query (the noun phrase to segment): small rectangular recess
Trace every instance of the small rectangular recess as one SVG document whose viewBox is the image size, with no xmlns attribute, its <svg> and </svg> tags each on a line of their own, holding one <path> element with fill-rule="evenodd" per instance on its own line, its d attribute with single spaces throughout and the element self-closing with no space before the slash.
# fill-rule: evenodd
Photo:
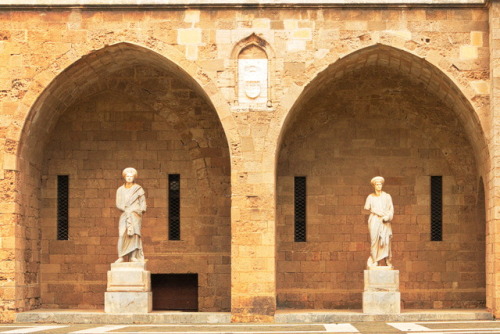
<svg viewBox="0 0 500 334">
<path fill-rule="evenodd" d="M 166 310 L 189 311 L 198 311 L 198 274 L 155 274 L 151 273 L 151 286 L 153 294 L 153 310 Z"/>
<path fill-rule="evenodd" d="M 294 182 L 294 238 L 295 242 L 306 242 L 307 237 L 306 218 L 306 209 L 307 203 L 306 198 L 307 194 L 306 189 L 306 184 L 307 184 L 305 176 L 296 176 Z"/>
<path fill-rule="evenodd" d="M 430 188 L 431 196 L 430 210 L 431 220 L 431 241 L 442 241 L 442 219 L 443 215 L 442 208 L 443 197 L 442 186 L 442 176 L 431 176 L 431 184 Z"/>
<path fill-rule="evenodd" d="M 58 175 L 57 178 L 57 240 L 69 240 L 69 175 Z"/>
<path fill-rule="evenodd" d="M 168 177 L 168 236 L 169 240 L 181 240 L 180 212 L 180 174 L 169 174 Z"/>
</svg>

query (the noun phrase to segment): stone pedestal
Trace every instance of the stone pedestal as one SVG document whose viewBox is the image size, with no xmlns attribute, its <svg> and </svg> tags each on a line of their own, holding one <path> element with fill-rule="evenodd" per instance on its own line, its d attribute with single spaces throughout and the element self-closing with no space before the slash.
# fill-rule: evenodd
<svg viewBox="0 0 500 334">
<path fill-rule="evenodd" d="M 363 313 L 370 314 L 399 314 L 401 309 L 400 305 L 399 278 L 399 271 L 391 269 L 390 267 L 380 266 L 364 271 L 364 281 L 363 304 Z"/>
<path fill-rule="evenodd" d="M 111 269 L 108 273 L 107 293 L 105 291 L 105 313 L 148 313 L 152 311 L 152 297 L 150 272 L 146 270 L 146 262 L 123 262 L 121 263 L 115 263 L 111 264 Z"/>
</svg>

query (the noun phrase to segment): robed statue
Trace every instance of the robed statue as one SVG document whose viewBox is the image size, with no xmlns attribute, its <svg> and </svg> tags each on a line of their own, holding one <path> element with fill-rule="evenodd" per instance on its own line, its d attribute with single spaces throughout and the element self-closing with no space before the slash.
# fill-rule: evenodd
<svg viewBox="0 0 500 334">
<path fill-rule="evenodd" d="M 141 235 L 142 216 L 146 209 L 145 193 L 142 187 L 134 182 L 138 172 L 133 168 L 125 168 L 122 173 L 125 183 L 117 189 L 116 198 L 116 207 L 123 212 L 120 217 L 119 222 L 118 255 L 119 257 L 116 263 L 123 262 L 128 259 L 132 262 L 143 262 L 144 258 Z"/>
<path fill-rule="evenodd" d="M 392 268 L 392 253 L 391 248 L 392 230 L 391 223 L 394 213 L 393 203 L 390 195 L 382 190 L 383 185 L 385 181 L 383 177 L 377 176 L 372 179 L 371 183 L 374 188 L 374 192 L 367 197 L 364 208 L 365 210 L 369 211 L 368 224 L 371 242 L 370 255 L 367 262 L 368 269 L 378 266 L 380 261 L 385 260 L 387 266 Z"/>
</svg>

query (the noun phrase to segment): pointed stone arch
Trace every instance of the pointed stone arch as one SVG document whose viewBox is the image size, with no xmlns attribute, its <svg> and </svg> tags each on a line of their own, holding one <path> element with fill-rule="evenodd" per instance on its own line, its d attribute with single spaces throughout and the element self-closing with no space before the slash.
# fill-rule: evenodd
<svg viewBox="0 0 500 334">
<path fill-rule="evenodd" d="M 279 128 L 281 129 L 278 139 L 278 147 L 290 121 L 294 116 L 295 112 L 304 102 L 309 100 L 318 88 L 353 71 L 369 66 L 379 66 L 396 71 L 405 75 L 416 84 L 422 86 L 428 91 L 437 94 L 442 101 L 453 109 L 467 132 L 467 136 L 471 139 L 482 176 L 489 171 L 490 162 L 486 142 L 486 133 L 471 102 L 472 89 L 459 84 L 454 77 L 446 74 L 436 62 L 432 62 L 422 56 L 416 55 L 407 50 L 384 44 L 376 44 L 352 52 L 337 59 L 332 63 L 316 73 L 313 79 L 300 88 L 290 93 L 298 97 L 294 99 L 283 98 L 285 102 L 290 101 L 289 109 L 285 109 L 285 116 L 281 118 L 282 122 Z M 437 59 L 438 63 L 452 66 L 444 59 Z"/>
<path fill-rule="evenodd" d="M 187 65 L 188 71 L 184 70 L 181 64 L 177 64 L 154 51 L 136 44 L 125 42 L 121 42 L 103 48 L 84 56 L 53 78 L 48 70 L 40 74 L 32 94 L 41 93 L 35 100 L 31 94 L 25 97 L 25 106 L 33 103 L 22 127 L 22 134 L 19 132 L 19 146 L 18 150 L 22 152 L 26 147 L 25 141 L 32 137 L 30 132 L 32 128 L 37 128 L 37 122 L 48 122 L 45 127 L 54 125 L 50 122 L 57 118 L 57 114 L 64 107 L 69 105 L 84 88 L 90 87 L 91 91 L 97 91 L 101 88 L 98 82 L 100 78 L 104 78 L 111 72 L 121 66 L 120 61 L 126 60 L 135 63 L 147 63 L 170 71 L 174 71 L 188 83 L 189 87 L 210 101 L 215 100 L 220 108 L 213 108 L 220 113 L 219 118 L 224 126 L 232 133 L 232 119 L 224 113 L 229 111 L 220 104 L 220 93 L 214 91 L 213 84 L 207 84 L 208 90 L 203 88 L 195 79 L 199 74 L 203 79 L 207 79 L 200 70 Z M 40 114 L 39 110 L 45 105 L 51 105 L 55 106 L 49 115 Z M 97 82 L 97 86 L 92 85 Z"/>
<path fill-rule="evenodd" d="M 237 137 L 227 106 L 214 85 L 200 69 L 179 57 L 175 62 L 152 50 L 135 44 L 122 42 L 92 52 L 77 60 L 61 72 L 54 75 L 54 69 L 48 69 L 38 76 L 33 91 L 40 95 L 26 95 L 23 107 L 31 107 L 18 138 L 17 158 L 18 174 L 16 200 L 19 205 L 17 235 L 25 235 L 25 240 L 19 240 L 20 247 L 16 252 L 16 260 L 19 268 L 16 272 L 16 289 L 27 297 L 16 300 L 18 309 L 25 310 L 38 307 L 40 303 L 40 270 L 51 266 L 48 254 L 40 255 L 40 247 L 45 247 L 47 242 L 39 239 L 45 227 L 40 225 L 40 199 L 43 192 L 45 198 L 53 196 L 40 188 L 41 178 L 44 174 L 45 148 L 58 124 L 59 119 L 70 108 L 81 101 L 107 91 L 145 106 L 153 113 L 165 118 L 165 124 L 176 131 L 176 138 L 190 155 L 193 169 L 192 176 L 200 187 L 204 182 L 207 189 L 224 188 L 221 184 L 230 185 L 230 156 L 228 137 L 224 128 Z M 167 84 L 171 92 L 162 93 L 163 87 L 143 81 L 143 85 L 134 86 L 127 83 L 126 77 L 143 78 L 157 76 L 159 72 L 173 76 Z M 201 109 L 180 103 L 175 96 L 180 93 L 186 97 L 195 96 L 201 101 Z M 226 217 L 225 226 L 230 231 L 229 200 L 230 187 L 226 189 L 221 202 L 226 202 L 222 216 Z M 229 308 L 229 297 L 221 301 L 210 310 Z M 227 181 L 218 180 L 212 184 L 207 176 L 217 174 L 216 168 Z M 204 125 L 196 129 L 192 126 L 201 112 Z M 210 199 L 203 199 L 201 192 L 199 202 L 208 210 Z M 226 236 L 221 236 L 222 244 L 229 245 L 230 232 Z M 219 127 L 219 132 L 208 135 L 205 129 Z M 225 282 L 230 296 L 229 278 L 221 278 L 220 282 Z M 218 221 L 209 217 L 213 213 L 204 213 L 208 221 Z M 214 156 L 219 156 L 222 160 L 218 161 Z M 177 89 L 174 95 L 172 86 Z M 138 73 L 143 70 L 150 73 Z M 79 248 L 73 244 L 73 249 Z"/>
<path fill-rule="evenodd" d="M 416 114 L 400 114 L 398 120 L 405 123 L 408 128 L 437 125 L 425 134 L 432 151 L 440 156 L 449 168 L 449 181 L 459 189 L 469 186 L 475 188 L 468 194 L 474 194 L 478 187 L 477 177 L 488 180 L 490 165 L 486 134 L 470 99 L 469 89 L 466 94 L 461 86 L 437 66 L 424 59 L 409 52 L 386 45 L 376 44 L 351 53 L 336 60 L 314 76 L 306 85 L 289 89 L 295 99 L 284 98 L 283 115 L 276 147 L 277 203 L 277 241 L 284 235 L 286 239 L 277 242 L 286 244 L 286 251 L 276 256 L 281 259 L 300 258 L 300 246 L 291 244 L 290 233 L 285 226 L 290 226 L 290 209 L 282 203 L 293 195 L 290 175 L 305 175 L 308 171 L 313 175 L 322 175 L 312 181 L 316 187 L 311 192 L 318 207 L 310 210 L 321 215 L 312 217 L 312 224 L 320 225 L 327 221 L 329 216 L 341 215 L 347 225 L 362 221 L 362 216 L 357 217 L 356 206 L 362 207 L 362 194 L 371 190 L 358 177 L 345 174 L 354 172 L 356 168 L 369 169 L 361 157 L 356 161 L 358 167 L 346 164 L 344 171 L 336 174 L 325 164 L 318 166 L 315 162 L 325 153 L 332 160 L 337 159 L 337 167 L 342 168 L 342 161 L 347 160 L 347 156 L 338 156 L 338 150 L 357 150 L 351 147 L 335 146 L 335 152 L 322 149 L 315 153 L 307 139 L 318 135 L 319 128 L 324 134 L 339 131 L 359 131 L 351 120 L 350 127 L 341 129 L 331 127 L 337 119 L 345 122 L 353 111 L 364 113 L 351 106 L 336 105 L 333 97 L 322 104 L 325 95 L 341 96 L 334 91 L 343 89 L 342 81 L 346 79 L 346 91 L 355 89 L 355 76 L 368 71 L 372 78 L 380 78 L 387 72 L 387 76 L 404 82 L 407 87 L 414 87 L 423 95 L 433 97 L 439 107 L 434 111 L 446 110 L 448 123 L 446 127 L 438 114 L 418 112 L 419 101 L 424 102 L 419 96 L 412 103 Z M 331 302 L 305 305 L 297 300 L 316 300 L 314 296 L 291 292 L 296 287 L 288 286 L 283 291 L 283 268 L 294 273 L 293 264 L 282 262 L 278 264 L 278 307 L 328 308 L 345 307 L 350 308 L 359 306 L 357 301 L 337 305 Z M 287 144 L 289 149 L 302 148 L 292 154 L 300 168 L 290 168 L 293 163 L 282 162 L 280 155 Z M 372 139 L 369 135 L 356 137 L 363 148 L 363 141 L 381 139 L 379 129 L 384 126 L 381 120 L 378 129 L 369 127 L 374 133 Z M 451 124 L 455 124 L 465 135 L 445 138 Z M 330 197 L 318 198 L 318 185 L 328 188 Z M 337 177 L 347 181 L 347 185 L 337 184 L 329 189 L 327 183 Z M 341 201 L 334 193 L 351 192 L 352 199 Z M 428 174 L 422 174 L 419 191 L 425 191 Z M 325 244 L 310 245 L 309 250 L 325 251 Z M 292 134 L 298 140 L 292 145 L 284 139 Z M 411 105 L 402 105 L 407 101 L 399 100 L 401 109 L 411 110 Z M 322 259 L 323 254 L 308 254 L 309 258 Z M 349 291 L 331 298 L 349 298 Z M 350 246 L 354 251 L 363 246 L 363 242 Z M 352 214 L 345 206 L 349 203 L 359 203 L 352 207 Z M 328 226 L 320 226 L 322 237 L 326 233 Z M 383 173 L 383 169 L 370 169 L 375 174 Z M 432 101 L 421 107 L 433 109 Z M 471 148 L 463 150 L 457 140 Z M 325 112 L 312 112 L 316 105 Z M 376 116 L 389 117 L 379 110 Z M 339 203 L 328 205 L 326 198 Z M 393 175 L 395 182 L 399 182 L 399 175 Z M 486 273 L 491 272 L 485 269 L 487 281 L 492 279 Z M 478 280 L 478 291 L 484 288 Z M 464 214 L 460 219 L 464 222 L 468 216 Z M 346 226 L 335 227 L 338 232 Z M 466 236 L 457 236 L 462 242 Z M 286 282 L 295 282 L 291 276 Z M 484 293 L 484 298 L 488 299 L 491 295 Z M 381 150 L 381 154 L 389 154 L 388 151 Z M 486 217 L 486 223 L 490 224 L 490 218 Z M 326 141 L 334 137 L 325 136 Z M 315 119 L 308 122 L 307 117 Z M 439 154 L 435 147 L 440 147 Z M 312 274 L 313 279 L 320 279 Z M 493 264 L 486 262 L 487 267 Z M 375 92 L 377 87 L 372 87 Z"/>
</svg>

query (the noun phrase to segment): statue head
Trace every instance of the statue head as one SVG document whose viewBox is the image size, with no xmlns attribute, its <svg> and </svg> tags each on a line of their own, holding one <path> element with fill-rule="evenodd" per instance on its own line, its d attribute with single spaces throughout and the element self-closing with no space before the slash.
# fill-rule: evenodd
<svg viewBox="0 0 500 334">
<path fill-rule="evenodd" d="M 375 189 L 380 191 L 382 188 L 383 184 L 384 184 L 385 180 L 384 178 L 380 176 L 375 176 L 377 177 L 372 178 L 370 182 L 371 182 L 371 184 Z"/>
<path fill-rule="evenodd" d="M 138 174 L 136 169 L 131 167 L 130 167 L 123 169 L 122 175 L 123 177 L 127 183 L 133 183 Z"/>
</svg>

